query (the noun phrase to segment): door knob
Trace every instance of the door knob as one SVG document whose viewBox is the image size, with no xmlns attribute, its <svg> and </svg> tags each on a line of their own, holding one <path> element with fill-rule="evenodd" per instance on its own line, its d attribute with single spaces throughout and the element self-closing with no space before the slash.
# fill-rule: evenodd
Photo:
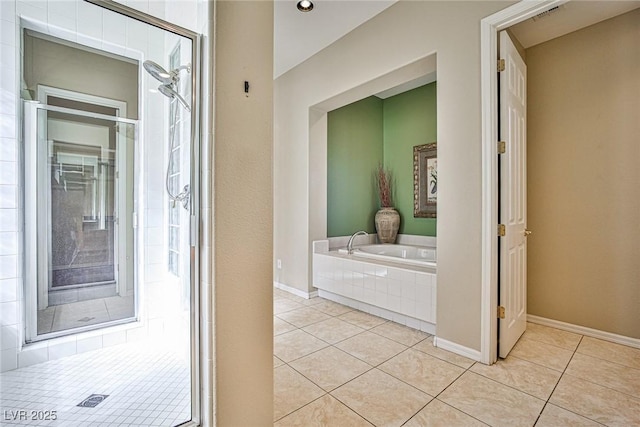
<svg viewBox="0 0 640 427">
<path fill-rule="evenodd" d="M 527 237 L 532 234 L 532 231 L 527 229 L 525 229 L 524 232 L 524 236 Z"/>
</svg>

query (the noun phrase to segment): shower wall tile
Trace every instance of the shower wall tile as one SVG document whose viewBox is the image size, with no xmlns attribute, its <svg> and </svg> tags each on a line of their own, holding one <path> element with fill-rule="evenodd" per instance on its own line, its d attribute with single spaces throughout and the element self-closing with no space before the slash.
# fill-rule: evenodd
<svg viewBox="0 0 640 427">
<path fill-rule="evenodd" d="M 167 61 L 166 59 L 168 56 L 165 52 L 164 43 L 159 43 L 154 34 L 150 34 L 148 43 L 147 52 L 148 58 L 161 65 L 165 66 Z M 147 82 L 148 88 L 153 88 L 157 87 L 161 83 L 152 78 Z M 160 99 L 160 94 L 158 94 L 158 99 Z M 159 40 L 162 41 L 163 37 Z M 151 103 L 152 106 L 155 103 Z"/>
<path fill-rule="evenodd" d="M 66 17 L 75 21 L 77 20 L 77 5 L 81 2 L 74 0 L 48 0 L 47 4 L 49 16 L 52 14 L 57 14 Z"/>
<path fill-rule="evenodd" d="M 14 0 L 2 0 L 0 3 L 0 20 L 7 21 L 2 23 L 2 26 L 6 26 L 6 22 L 16 22 L 16 5 Z"/>
<path fill-rule="evenodd" d="M 48 360 L 48 349 L 46 345 L 41 345 L 35 348 L 31 348 L 23 349 L 18 355 L 18 367 L 21 368 L 27 367 L 35 364 L 42 363 Z"/>
<path fill-rule="evenodd" d="M 151 210 L 162 210 L 165 204 L 164 193 L 161 191 L 147 191 L 147 208 Z"/>
<path fill-rule="evenodd" d="M 164 169 L 164 162 L 150 162 L 150 168 L 155 172 L 154 174 L 151 170 L 148 174 L 147 191 L 154 191 L 159 192 L 165 190 Z M 158 211 L 155 208 L 154 211 Z"/>
<path fill-rule="evenodd" d="M 82 338 L 78 337 L 77 342 L 77 354 L 89 351 L 96 350 L 102 348 L 102 334 L 97 336 L 91 336 Z"/>
<path fill-rule="evenodd" d="M 14 349 L 18 347 L 19 343 L 18 325 L 11 325 L 9 326 L 2 326 L 0 329 L 0 350 Z"/>
<path fill-rule="evenodd" d="M 166 2 L 166 16 L 171 17 L 172 22 L 189 29 L 193 31 L 197 31 L 197 2 L 194 0 L 180 2 L 170 1 Z"/>
<path fill-rule="evenodd" d="M 166 14 L 165 10 L 166 6 L 164 1 L 150 1 L 148 7 L 148 13 L 151 15 L 161 19 L 166 19 Z"/>
<path fill-rule="evenodd" d="M 165 274 L 159 269 L 157 265 L 147 264 L 145 267 L 145 283 L 150 284 L 148 283 L 160 282 L 165 279 Z"/>
<path fill-rule="evenodd" d="M 147 264 L 162 264 L 165 259 L 165 251 L 163 250 L 163 246 L 149 246 L 147 249 Z"/>
<path fill-rule="evenodd" d="M 126 56 L 127 52 L 126 46 L 125 48 L 123 44 L 121 44 L 108 42 L 103 40 L 102 45 L 102 50 L 112 53 L 117 55 Z"/>
<path fill-rule="evenodd" d="M 103 42 L 97 37 L 87 36 L 80 33 L 79 32 L 76 36 L 77 38 L 77 42 L 80 44 L 97 49 L 102 50 L 103 50 Z"/>
<path fill-rule="evenodd" d="M 16 37 L 17 37 L 15 24 L 13 25 L 8 21 L 4 22 L 5 20 L 1 17 L 0 18 L 3 21 L 0 27 L 0 43 L 9 46 L 16 46 Z"/>
<path fill-rule="evenodd" d="M 103 347 L 107 347 L 126 343 L 126 331 L 118 331 L 116 332 L 108 333 L 103 335 Z"/>
<path fill-rule="evenodd" d="M 18 301 L 18 280 L 15 278 L 0 280 L 0 303 Z"/>
<path fill-rule="evenodd" d="M 52 32 L 53 27 L 60 29 L 66 30 L 75 33 L 71 36 L 75 42 L 77 39 L 75 32 L 77 31 L 77 22 L 75 17 L 71 18 L 65 15 L 54 13 L 49 12 L 48 18 L 49 28 L 50 33 L 54 33 Z"/>
<path fill-rule="evenodd" d="M 147 328 L 144 326 L 142 327 L 134 328 L 126 330 L 127 338 L 127 342 L 138 342 L 146 339 L 148 336 Z"/>
<path fill-rule="evenodd" d="M 10 302 L 0 303 L 0 325 L 5 326 L 15 325 L 19 323 L 18 308 L 18 301 Z"/>
<path fill-rule="evenodd" d="M 16 5 L 17 13 L 18 15 L 27 16 L 30 18 L 46 23 L 48 18 L 47 5 L 46 1 L 27 1 L 19 0 Z"/>
<path fill-rule="evenodd" d="M 103 9 L 95 6 L 95 5 L 87 3 L 83 1 L 79 1 L 77 4 L 77 26 L 78 32 L 84 35 L 98 39 L 102 38 L 103 30 Z"/>
<path fill-rule="evenodd" d="M 19 227 L 18 222 L 18 209 L 0 209 L 0 232 L 18 231 Z"/>
<path fill-rule="evenodd" d="M 138 21 L 128 21 L 126 27 L 126 44 L 127 48 L 133 49 L 142 52 L 146 54 L 147 50 L 148 38 L 148 34 L 147 25 L 144 24 Z"/>
<path fill-rule="evenodd" d="M 12 122 L 15 128 L 15 125 L 17 112 L 18 98 L 14 90 L 4 92 L 0 92 L 0 122 L 0 137 L 3 139 L 11 139 L 15 140 L 15 130 L 11 130 L 10 132 L 6 132 L 4 126 L 5 126 L 4 121 L 7 120 L 7 125 Z M 12 62 L 16 62 L 14 58 Z"/>
<path fill-rule="evenodd" d="M 163 227 L 163 215 L 164 211 L 161 209 L 146 209 L 146 227 L 152 228 L 155 227 Z"/>
<path fill-rule="evenodd" d="M 3 138 L 10 139 L 16 139 L 16 128 L 17 130 L 16 116 L 9 114 L 2 114 L 0 117 L 0 134 Z M 3 99 L 5 96 L 9 97 L 11 93 L 15 94 L 15 91 L 6 91 L 0 90 L 0 94 L 4 92 Z"/>
<path fill-rule="evenodd" d="M 17 144 L 15 139 L 2 137 L 0 140 L 0 161 L 15 162 L 18 160 L 17 155 Z M 4 102 L 0 107 L 0 109 L 5 107 Z M 15 102 L 12 107 L 15 107 Z M 11 114 L 8 115 L 11 116 Z"/>
<path fill-rule="evenodd" d="M 16 174 L 17 170 L 17 166 L 16 162 L 8 161 L 0 161 L 0 185 L 17 185 L 17 178 Z"/>
<path fill-rule="evenodd" d="M 18 365 L 17 349 L 12 349 L 4 350 L 0 351 L 0 372 L 5 372 L 11 370 L 17 369 Z M 1 0 L 0 3 L 4 3 Z"/>
<path fill-rule="evenodd" d="M 17 255 L 18 251 L 18 247 L 17 232 L 0 232 L 0 256 L 9 255 Z"/>
<path fill-rule="evenodd" d="M 153 2 L 158 0 L 126 0 L 124 1 L 119 1 L 120 3 L 125 4 L 125 5 L 145 13 L 149 13 L 149 5 Z"/>
<path fill-rule="evenodd" d="M 110 12 L 104 12 L 103 17 L 103 26 L 102 39 L 107 42 L 121 46 L 126 46 L 126 17 Z"/>
<path fill-rule="evenodd" d="M 154 246 L 163 245 L 164 236 L 163 235 L 163 228 L 157 227 L 152 228 L 148 228 L 145 230 L 146 240 L 146 245 L 150 246 Z"/>
<path fill-rule="evenodd" d="M 0 256 L 0 279 L 9 279 L 18 277 L 17 272 L 17 256 L 12 255 L 10 256 Z"/>
<path fill-rule="evenodd" d="M 77 343 L 75 337 L 74 338 L 52 344 L 48 346 L 48 360 L 53 360 L 72 355 L 77 354 Z"/>
</svg>

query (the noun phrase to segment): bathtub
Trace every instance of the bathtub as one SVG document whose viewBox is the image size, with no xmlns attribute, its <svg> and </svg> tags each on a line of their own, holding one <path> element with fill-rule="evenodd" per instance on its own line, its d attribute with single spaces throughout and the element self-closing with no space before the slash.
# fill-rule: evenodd
<svg viewBox="0 0 640 427">
<path fill-rule="evenodd" d="M 428 247 L 393 244 L 372 244 L 354 247 L 352 255 L 356 257 L 375 259 L 403 264 L 427 267 L 436 267 L 436 249 L 432 247 Z M 347 254 L 347 249 L 339 249 L 338 253 Z"/>
<path fill-rule="evenodd" d="M 420 246 L 393 244 L 357 244 L 352 254 L 348 254 L 344 246 L 347 240 L 342 239 L 331 247 L 329 240 L 313 241 L 313 285 L 318 291 L 319 296 L 398 323 L 418 329 L 430 334 L 435 334 L 436 328 L 437 273 L 436 260 L 437 254 L 435 246 Z"/>
</svg>

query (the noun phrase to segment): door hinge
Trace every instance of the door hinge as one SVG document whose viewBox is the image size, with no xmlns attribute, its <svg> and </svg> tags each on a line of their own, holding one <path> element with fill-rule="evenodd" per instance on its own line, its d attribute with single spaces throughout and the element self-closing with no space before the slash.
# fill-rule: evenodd
<svg viewBox="0 0 640 427">
<path fill-rule="evenodd" d="M 497 68 L 498 72 L 503 72 L 505 69 L 506 68 L 505 61 L 504 59 L 499 59 L 497 63 Z"/>
<path fill-rule="evenodd" d="M 506 228 L 504 224 L 498 224 L 498 236 L 504 237 L 506 234 Z"/>
<path fill-rule="evenodd" d="M 498 141 L 498 154 L 502 154 L 506 153 L 506 142 L 504 141 Z"/>
<path fill-rule="evenodd" d="M 498 306 L 497 309 L 497 317 L 500 319 L 504 319 L 505 317 L 505 307 L 503 306 Z"/>
</svg>

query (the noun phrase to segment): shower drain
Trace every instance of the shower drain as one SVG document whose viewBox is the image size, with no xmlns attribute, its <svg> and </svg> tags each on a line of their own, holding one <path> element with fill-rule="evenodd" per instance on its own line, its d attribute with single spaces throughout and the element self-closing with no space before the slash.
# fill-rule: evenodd
<svg viewBox="0 0 640 427">
<path fill-rule="evenodd" d="M 76 406 L 81 407 L 88 407 L 93 408 L 95 407 L 109 396 L 110 395 L 95 394 L 91 394 L 88 398 L 84 399 L 81 403 Z"/>
</svg>

